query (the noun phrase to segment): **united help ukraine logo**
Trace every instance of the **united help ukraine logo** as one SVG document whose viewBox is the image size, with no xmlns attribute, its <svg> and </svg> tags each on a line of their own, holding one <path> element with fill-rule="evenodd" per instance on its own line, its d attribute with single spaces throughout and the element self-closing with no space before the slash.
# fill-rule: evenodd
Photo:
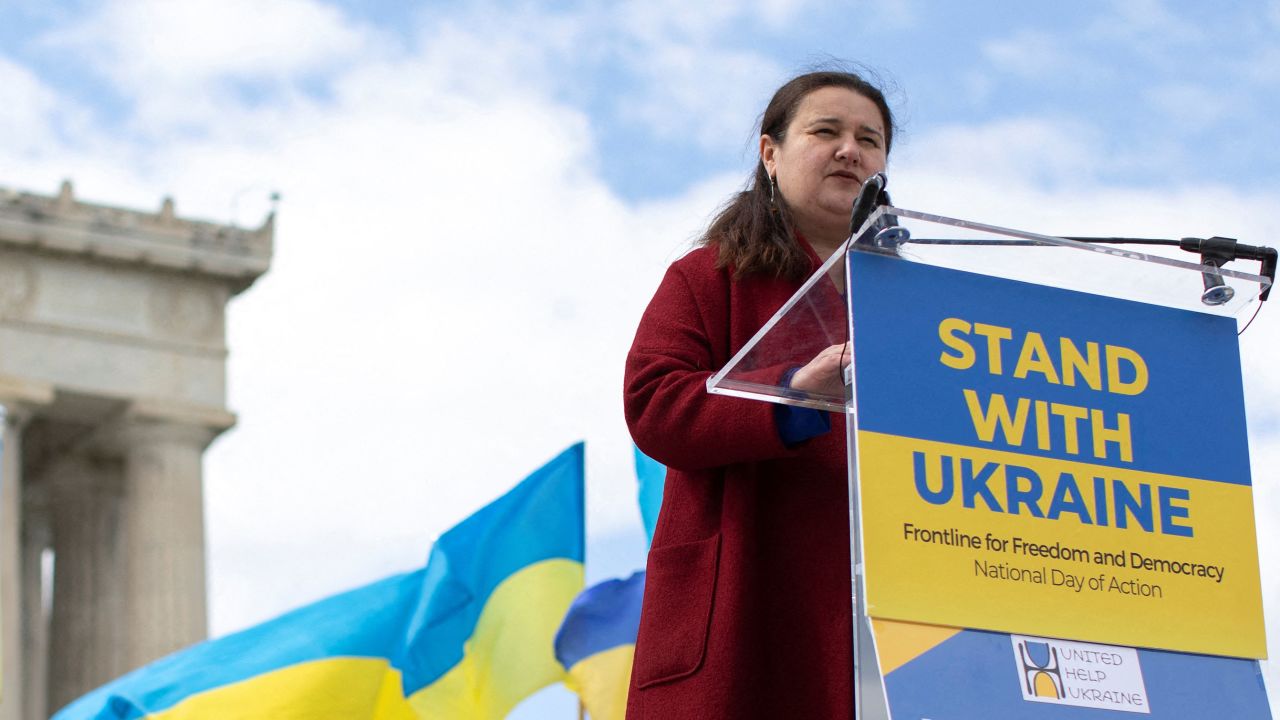
<svg viewBox="0 0 1280 720">
<path fill-rule="evenodd" d="M 1015 642 L 1015 649 L 1022 668 L 1024 695 L 1040 698 L 1061 699 L 1065 696 L 1064 686 L 1056 648 L 1051 646 L 1046 642 L 1037 642 L 1023 639 Z"/>
<path fill-rule="evenodd" d="M 1150 710 L 1137 649 L 1017 635 L 1010 635 L 1023 698 L 1027 701 L 1147 714 Z"/>
</svg>

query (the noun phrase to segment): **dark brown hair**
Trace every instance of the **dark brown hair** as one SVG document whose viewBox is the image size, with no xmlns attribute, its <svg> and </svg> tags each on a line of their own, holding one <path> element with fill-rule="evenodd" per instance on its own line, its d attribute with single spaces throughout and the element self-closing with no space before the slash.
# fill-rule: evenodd
<svg viewBox="0 0 1280 720">
<path fill-rule="evenodd" d="M 804 278 L 811 270 L 809 258 L 796 241 L 790 211 L 780 194 L 771 202 L 770 179 L 762 162 L 758 162 L 746 188 L 732 198 L 714 218 L 698 244 L 718 249 L 718 266 L 733 268 L 735 278 L 757 273 L 793 279 Z M 886 153 L 891 149 L 894 129 L 893 116 L 882 90 L 854 72 L 825 70 L 799 75 L 781 86 L 774 94 L 761 117 L 760 136 L 767 135 L 777 144 L 785 143 L 787 131 L 801 102 L 811 93 L 819 89 L 832 86 L 846 88 L 870 100 L 878 107 L 884 120 Z"/>
</svg>

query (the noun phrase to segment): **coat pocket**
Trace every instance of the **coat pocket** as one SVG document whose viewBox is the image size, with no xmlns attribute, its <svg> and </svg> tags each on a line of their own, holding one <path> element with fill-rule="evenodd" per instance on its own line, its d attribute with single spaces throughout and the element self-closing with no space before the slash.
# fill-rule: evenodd
<svg viewBox="0 0 1280 720">
<path fill-rule="evenodd" d="M 655 549 L 649 553 L 644 604 L 638 635 L 634 671 L 636 687 L 641 688 L 686 677 L 701 667 L 705 655 L 718 568 L 720 538 L 718 534 L 705 540 Z"/>
</svg>

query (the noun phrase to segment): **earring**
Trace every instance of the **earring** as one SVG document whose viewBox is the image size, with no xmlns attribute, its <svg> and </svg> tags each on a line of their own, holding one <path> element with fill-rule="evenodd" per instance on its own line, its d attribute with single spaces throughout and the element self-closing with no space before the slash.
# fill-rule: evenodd
<svg viewBox="0 0 1280 720">
<path fill-rule="evenodd" d="M 776 186 L 775 177 L 772 175 L 768 175 L 769 179 L 770 189 L 770 203 L 772 206 L 776 206 Z"/>
</svg>

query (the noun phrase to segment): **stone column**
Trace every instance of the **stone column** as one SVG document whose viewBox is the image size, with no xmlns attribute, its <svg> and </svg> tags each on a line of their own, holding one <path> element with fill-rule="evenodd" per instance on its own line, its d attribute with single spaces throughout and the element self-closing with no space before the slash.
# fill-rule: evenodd
<svg viewBox="0 0 1280 720">
<path fill-rule="evenodd" d="M 207 637 L 207 616 L 202 475 L 202 453 L 221 427 L 162 419 L 134 419 L 121 428 L 118 438 L 124 453 L 124 485 L 122 515 L 124 561 L 125 665 L 131 670 Z"/>
<path fill-rule="evenodd" d="M 57 197 L 0 192 L 0 404 L 19 403 L 35 414 L 22 442 L 9 438 L 14 465 L 5 468 L 0 506 L 0 720 L 47 717 L 50 697 L 60 702 L 104 676 L 128 670 L 204 638 L 207 620 L 201 461 L 204 447 L 235 420 L 226 410 L 226 302 L 264 274 L 270 265 L 274 227 L 270 217 L 256 232 L 176 217 L 170 200 L 159 214 L 79 202 L 67 183 Z M 84 487 L 87 497 L 74 496 L 78 478 L 94 478 L 97 469 L 55 466 L 81 453 L 115 463 L 120 505 L 116 519 L 101 513 L 111 493 L 100 486 Z M 22 496 L 37 489 L 45 491 L 46 523 L 37 526 Z M 52 578 L 41 575 L 41 558 L 50 558 L 51 543 L 58 545 Z M 52 473 L 61 479 L 58 493 L 45 481 Z M 108 574 L 118 582 L 118 601 L 109 589 Z M 23 485 L 20 466 L 36 481 Z M 108 570 L 111 552 L 119 567 L 113 575 Z M 114 602 L 120 616 L 104 620 Z M 107 641 L 108 630 L 118 631 L 118 640 Z M 115 534 L 115 546 L 102 540 Z"/>
<path fill-rule="evenodd" d="M 21 654 L 22 628 L 21 555 L 20 548 L 22 504 L 20 477 L 21 431 L 16 418 L 9 419 L 10 411 L 6 408 L 0 408 L 5 411 L 3 432 L 2 463 L 0 467 L 0 615 L 0 644 L 4 648 L 0 660 L 3 664 L 0 691 L 3 698 L 0 702 L 0 720 L 20 720 L 22 707 L 23 659 Z"/>
<path fill-rule="evenodd" d="M 128 670 L 123 661 L 120 615 L 123 583 L 119 553 L 121 479 L 119 462 L 90 457 L 82 452 L 61 458 L 45 472 L 42 479 L 51 492 L 50 512 L 54 558 L 53 598 L 49 637 L 51 653 L 48 682 L 49 709 L 55 710 Z"/>
<path fill-rule="evenodd" d="M 27 663 L 23 655 L 24 616 L 22 582 L 22 479 L 22 430 L 33 408 L 49 403 L 54 396 L 50 386 L 0 376 L 0 405 L 6 410 L 3 425 L 3 456 L 0 460 L 0 663 L 0 720 L 21 720 L 23 711 L 24 669 Z"/>
<path fill-rule="evenodd" d="M 23 497 L 22 559 L 23 635 L 22 639 L 23 667 L 23 719 L 28 720 L 45 720 L 52 714 L 48 711 L 49 637 L 49 608 L 45 603 L 46 593 L 51 587 L 44 574 L 44 551 L 52 549 L 52 533 L 49 520 L 47 485 L 25 482 Z"/>
</svg>

